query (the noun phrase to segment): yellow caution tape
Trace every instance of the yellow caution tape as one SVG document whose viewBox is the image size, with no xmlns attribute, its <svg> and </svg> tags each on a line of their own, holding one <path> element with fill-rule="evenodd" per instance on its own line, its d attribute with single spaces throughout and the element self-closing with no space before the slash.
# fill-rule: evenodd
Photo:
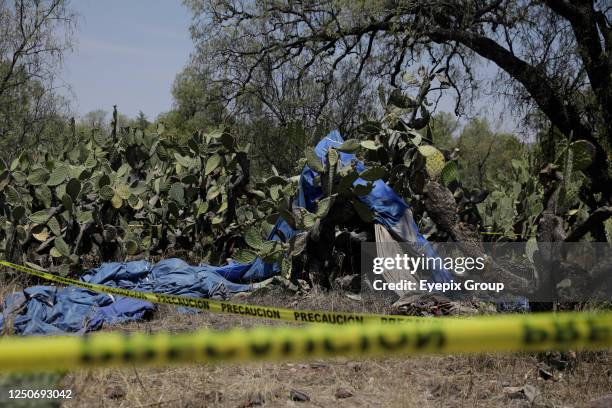
<svg viewBox="0 0 612 408">
<path fill-rule="evenodd" d="M 377 324 L 336 326 L 324 325 L 310 325 L 295 327 L 259 327 L 251 329 L 236 329 L 224 332 L 206 330 L 188 334 L 160 333 L 156 334 L 98 333 L 82 337 L 6 337 L 0 340 L 0 371 L 24 371 L 143 364 L 232 362 L 320 358 L 339 356 L 365 357 L 372 356 L 498 352 L 537 351 L 571 349 L 577 350 L 610 348 L 612 344 L 612 312 L 490 316 L 467 319 L 428 319 L 419 324 L 413 322 L 400 325 Z"/>
<path fill-rule="evenodd" d="M 47 272 L 0 260 L 1 265 L 17 270 L 57 283 L 76 286 L 93 291 L 145 300 L 155 303 L 188 307 L 216 313 L 221 313 L 291 322 L 342 324 L 359 324 L 375 322 L 392 323 L 427 320 L 427 318 L 395 315 L 385 315 L 361 313 L 335 312 L 303 310 L 298 310 L 218 301 L 209 299 L 131 290 L 90 283 L 63 277 Z"/>
</svg>

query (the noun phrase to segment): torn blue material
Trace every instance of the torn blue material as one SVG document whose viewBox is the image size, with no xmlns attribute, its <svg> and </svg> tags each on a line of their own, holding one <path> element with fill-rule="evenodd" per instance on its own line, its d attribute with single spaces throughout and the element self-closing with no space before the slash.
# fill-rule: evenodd
<svg viewBox="0 0 612 408">
<path fill-rule="evenodd" d="M 80 333 L 99 329 L 105 324 L 113 324 L 141 319 L 154 309 L 154 305 L 146 301 L 97 293 L 75 287 L 36 286 L 8 296 L 5 300 L 0 323 L 0 329 L 11 333 L 27 335 L 43 334 Z M 232 263 L 222 266 L 201 265 L 192 266 L 179 259 L 167 259 L 152 265 L 145 261 L 138 261 L 119 263 L 106 263 L 82 276 L 81 281 L 142 291 L 198 297 L 226 298 L 229 294 L 251 290 L 251 283 L 264 280 L 278 273 L 278 265 L 266 264 L 260 258 L 249 264 Z M 382 224 L 401 240 L 415 243 L 430 256 L 436 256 L 433 248 L 419 232 L 407 203 L 381 180 L 377 180 L 369 194 L 360 197 L 361 201 L 373 211 L 375 222 Z M 306 166 L 301 175 L 297 205 L 314 212 L 323 192 L 314 182 L 317 173 Z M 338 131 L 333 131 L 316 145 L 316 153 L 323 161 L 330 146 L 337 147 L 344 142 Z M 280 217 L 267 239 L 281 240 L 291 238 L 296 232 Z M 357 171 L 365 171 L 365 165 L 352 154 L 340 153 L 340 159 L 345 166 L 355 160 Z M 444 269 L 433 271 L 430 281 L 445 282 L 451 279 L 450 273 Z M 365 180 L 359 179 L 354 184 L 366 184 Z"/>
<path fill-rule="evenodd" d="M 386 227 L 398 240 L 413 243 L 415 247 L 429 257 L 434 258 L 438 256 L 434 248 L 420 233 L 416 224 L 409 206 L 398 194 L 382 180 L 378 179 L 373 183 L 373 187 L 369 194 L 358 197 L 374 214 L 374 221 Z M 297 205 L 305 208 L 311 212 L 316 211 L 316 201 L 323 197 L 322 187 L 316 185 L 314 179 L 318 176 L 317 172 L 305 166 L 300 179 L 300 188 Z M 335 129 L 319 142 L 315 148 L 315 152 L 322 162 L 326 159 L 328 148 L 341 146 L 344 141 L 339 132 Z M 354 162 L 356 170 L 361 173 L 366 169 L 364 163 L 358 160 L 354 154 L 339 152 L 339 158 L 342 164 L 346 166 Z M 433 270 L 429 280 L 433 282 L 450 282 L 452 275 L 448 270 L 442 268 Z M 367 185 L 365 180 L 359 178 L 352 185 Z"/>
<path fill-rule="evenodd" d="M 113 324 L 141 319 L 154 310 L 154 305 L 150 302 L 123 297 L 116 297 L 75 287 L 34 286 L 8 296 L 5 300 L 2 315 L 0 319 L 0 328 L 14 334 L 34 335 L 39 334 L 59 334 L 73 332 L 80 333 L 100 329 L 103 324 Z M 179 259 L 167 259 L 152 265 L 145 261 L 136 261 L 121 263 L 106 263 L 82 276 L 81 281 L 134 290 L 198 297 L 226 298 L 228 294 L 246 291 L 252 287 L 248 282 L 262 277 L 264 262 L 257 262 L 247 265 L 232 263 L 221 267 L 206 265 L 192 266 Z"/>
</svg>

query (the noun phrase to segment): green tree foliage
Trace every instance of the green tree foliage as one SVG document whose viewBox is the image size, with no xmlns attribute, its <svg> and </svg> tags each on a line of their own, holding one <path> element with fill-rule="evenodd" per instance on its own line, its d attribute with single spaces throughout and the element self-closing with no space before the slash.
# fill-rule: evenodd
<svg viewBox="0 0 612 408">
<path fill-rule="evenodd" d="M 81 120 L 81 124 L 92 129 L 96 129 L 100 131 L 107 131 L 109 126 L 108 117 L 108 111 L 101 109 L 96 109 L 98 110 L 91 111 L 85 114 Z"/>
<path fill-rule="evenodd" d="M 161 115 L 158 120 L 164 122 L 169 128 L 174 129 L 183 134 L 190 134 L 196 131 L 223 123 L 226 115 L 219 86 L 212 83 L 205 74 L 201 74 L 194 68 L 189 66 L 176 76 L 172 89 L 174 105 L 172 110 Z"/>
<path fill-rule="evenodd" d="M 10 160 L 22 149 L 29 149 L 41 143 L 51 145 L 59 143 L 58 133 L 62 132 L 67 124 L 67 102 L 48 89 L 39 81 L 35 79 L 27 79 L 23 74 L 15 74 L 24 81 L 18 86 L 13 87 L 0 95 L 0 159 Z"/>
<path fill-rule="evenodd" d="M 187 111 L 202 110 L 203 96 L 211 94 L 207 80 L 219 87 L 214 95 L 221 98 L 240 126 L 240 139 L 251 142 L 257 155 L 253 157 L 254 173 L 270 175 L 273 166 L 282 174 L 289 175 L 305 147 L 332 129 L 339 129 L 345 134 L 351 133 L 362 120 L 362 116 L 373 114 L 379 107 L 375 99 L 377 83 L 360 78 L 358 73 L 361 69 L 358 64 L 337 71 L 326 65 L 313 64 L 306 59 L 299 59 L 290 64 L 280 64 L 274 59 L 265 57 L 251 68 L 251 64 L 259 59 L 258 55 L 250 53 L 270 40 L 266 35 L 252 35 L 252 27 L 229 25 L 215 25 L 214 32 L 198 24 L 194 24 L 191 31 L 196 48 L 189 68 L 176 78 L 175 97 L 179 113 L 185 107 Z M 187 1 L 194 14 L 194 21 L 201 22 L 200 11 L 213 5 L 206 2 Z M 205 73 L 206 81 L 192 81 L 193 72 Z"/>
<path fill-rule="evenodd" d="M 591 200 L 599 206 L 609 206 L 611 198 L 609 144 L 612 134 L 612 76 L 610 9 L 605 1 L 522 1 L 506 0 L 494 2 L 437 1 L 383 2 L 314 1 L 307 4 L 292 2 L 224 0 L 188 0 L 195 13 L 194 36 L 201 48 L 215 50 L 210 59 L 216 66 L 229 67 L 229 82 L 235 86 L 235 94 L 250 87 L 257 89 L 276 73 L 291 71 L 299 73 L 295 79 L 313 78 L 324 84 L 348 77 L 355 81 L 361 77 L 370 85 L 380 78 L 401 92 L 411 81 L 401 82 L 409 65 L 425 60 L 432 67 L 439 83 L 435 90 L 443 94 L 449 88 L 457 95 L 458 109 L 475 95 L 480 80 L 472 69 L 477 59 L 483 59 L 498 66 L 501 71 L 494 88 L 510 92 L 500 91 L 521 112 L 528 116 L 537 108 L 570 141 L 585 140 L 595 147 L 595 157 L 590 166 L 584 170 L 594 182 L 590 186 Z M 253 74 L 268 71 L 271 66 L 272 76 Z M 417 98 L 427 98 L 427 94 L 418 94 Z M 425 85 L 430 94 L 435 89 Z"/>
<path fill-rule="evenodd" d="M 474 119 L 466 124 L 456 142 L 456 146 L 459 150 L 459 172 L 462 181 L 466 186 L 491 188 L 493 182 L 499 179 L 499 175 L 509 174 L 512 170 L 511 159 L 520 159 L 526 152 L 526 148 L 513 134 L 494 132 L 486 119 Z"/>
<path fill-rule="evenodd" d="M 29 149 L 41 143 L 54 144 L 66 124 L 67 103 L 55 91 L 55 78 L 64 53 L 71 47 L 75 17 L 65 0 L 17 0 L 13 2 L 4 1 L 0 4 L 0 157 L 9 160 L 19 153 L 18 149 Z"/>
<path fill-rule="evenodd" d="M 274 169 L 284 176 L 291 176 L 303 166 L 303 152 L 305 147 L 310 146 L 324 134 L 322 128 L 313 134 L 309 133 L 300 122 L 289 123 L 283 126 L 272 126 L 264 120 L 259 120 L 241 129 L 242 138 L 250 141 L 252 145 L 251 154 L 254 175 L 264 177 L 272 175 Z M 257 131 L 264 128 L 266 131 Z"/>
<path fill-rule="evenodd" d="M 457 119 L 453 114 L 446 112 L 440 112 L 432 116 L 430 123 L 432 140 L 435 146 L 442 149 L 452 149 L 455 144 L 454 136 L 459 128 L 459 123 Z"/>
<path fill-rule="evenodd" d="M 135 121 L 136 126 L 143 131 L 147 129 L 150 124 L 150 123 L 143 111 L 139 111 Z"/>
</svg>

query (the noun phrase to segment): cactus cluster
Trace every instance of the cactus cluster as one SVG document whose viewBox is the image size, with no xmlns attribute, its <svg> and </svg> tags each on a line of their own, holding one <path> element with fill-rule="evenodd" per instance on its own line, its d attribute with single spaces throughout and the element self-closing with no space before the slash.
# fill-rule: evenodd
<svg viewBox="0 0 612 408">
<path fill-rule="evenodd" d="M 85 256 L 93 256 L 96 262 L 124 259 L 128 256 L 173 255 L 180 249 L 203 262 L 222 263 L 228 256 L 245 263 L 260 257 L 266 262 L 279 264 L 286 276 L 291 275 L 292 259 L 303 254 L 309 243 L 353 233 L 374 220 L 374 213 L 358 198 L 370 193 L 376 180 L 382 179 L 409 202 L 424 234 L 442 240 L 447 238 L 429 219 L 421 201 L 429 182 L 439 183 L 452 192 L 457 202 L 462 220 L 513 239 L 528 239 L 535 231 L 537 218 L 542 210 L 541 188 L 534 176 L 535 165 L 525 157 L 512 160 L 513 174 L 501 174 L 493 192 L 462 187 L 458 179 L 457 152 L 442 151 L 432 145 L 427 125 L 429 117 L 424 100 L 420 101 L 421 118 L 415 116 L 416 106 L 396 91 L 388 99 L 381 93 L 386 112 L 379 121 L 366 120 L 349 139 L 339 146 L 330 148 L 323 158 L 318 157 L 313 148 L 306 148 L 302 163 L 317 173 L 314 182 L 323 193 L 314 212 L 293 205 L 297 197 L 299 177 L 283 177 L 272 167 L 272 175 L 262 180 L 251 180 L 247 146 L 241 146 L 227 127 L 197 132 L 186 138 L 176 138 L 160 124 L 155 133 L 128 127 L 117 129 L 117 112 L 113 114 L 112 131 L 108 134 L 93 130 L 89 133 L 77 133 L 73 125 L 62 149 L 41 146 L 34 151 L 24 151 L 10 163 L 0 162 L 0 248 L 3 258 L 16 262 L 43 265 L 64 275 L 79 269 Z M 594 149 L 587 142 L 579 141 L 566 145 L 555 164 L 564 171 L 565 181 L 558 194 L 568 216 L 580 217 L 588 214 L 577 199 L 581 185 L 578 171 L 590 165 Z M 299 234 L 282 240 L 263 240 L 280 217 Z M 341 153 L 352 153 L 365 164 L 365 171 L 355 159 L 349 163 L 340 160 Z M 417 123 L 426 125 L 419 131 L 409 125 Z M 411 117 L 409 123 L 401 118 Z"/>
<path fill-rule="evenodd" d="M 89 134 L 69 134 L 60 152 L 47 150 L 43 145 L 35 151 L 24 151 L 9 164 L 0 163 L 0 248 L 3 258 L 18 262 L 33 262 L 66 274 L 80 265 L 84 255 L 94 255 L 100 260 L 119 260 L 134 254 L 161 254 L 170 249 L 185 249 L 203 255 L 207 248 L 213 247 L 217 238 L 226 235 L 254 216 L 244 208 L 240 212 L 230 211 L 243 196 L 231 198 L 233 184 L 241 174 L 240 156 L 246 154 L 229 132 L 224 129 L 196 133 L 183 143 L 168 135 L 160 125 L 155 133 L 132 128 L 117 129 L 114 121 L 112 134 L 106 135 L 94 130 Z"/>
<path fill-rule="evenodd" d="M 534 240 L 537 228 L 537 222 L 543 210 L 543 189 L 541 184 L 535 176 L 539 170 L 534 154 L 531 152 L 523 157 L 512 159 L 512 173 L 498 175 L 492 192 L 481 202 L 477 206 L 483 228 L 497 233 L 499 238 L 527 241 Z M 581 200 L 580 193 L 586 180 L 582 172 L 592 163 L 595 148 L 589 141 L 579 140 L 569 143 L 565 141 L 559 144 L 559 153 L 554 161 L 547 167 L 562 174 L 560 185 L 557 193 L 555 213 L 565 219 L 567 223 L 573 224 L 585 221 L 589 215 L 588 206 Z"/>
</svg>

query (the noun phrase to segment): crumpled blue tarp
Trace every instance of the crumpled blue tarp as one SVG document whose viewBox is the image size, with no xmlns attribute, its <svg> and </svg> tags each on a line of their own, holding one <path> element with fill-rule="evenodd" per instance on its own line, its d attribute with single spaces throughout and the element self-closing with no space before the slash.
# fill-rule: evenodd
<svg viewBox="0 0 612 408">
<path fill-rule="evenodd" d="M 398 240 L 411 243 L 429 257 L 434 258 L 438 256 L 434 248 L 419 231 L 408 204 L 390 187 L 381 179 L 374 181 L 371 192 L 358 198 L 374 213 L 374 221 L 386 227 Z M 315 180 L 319 173 L 305 166 L 300 179 L 300 187 L 297 205 L 305 208 L 311 212 L 316 211 L 316 201 L 324 196 L 321 187 L 316 185 Z M 319 142 L 315 149 L 315 153 L 323 162 L 330 147 L 339 147 L 344 141 L 339 132 L 335 129 Z M 356 170 L 361 173 L 366 170 L 366 166 L 353 154 L 339 152 L 339 158 L 342 164 L 346 166 L 354 162 Z M 443 268 L 432 271 L 429 280 L 433 282 L 449 282 L 452 278 L 451 272 Z M 352 184 L 357 185 L 367 185 L 365 180 L 359 178 Z"/>
<path fill-rule="evenodd" d="M 27 335 L 42 334 L 58 334 L 70 332 L 84 332 L 100 329 L 104 323 L 111 324 L 141 319 L 154 309 L 154 305 L 148 301 L 98 293 L 76 287 L 34 286 L 6 297 L 0 321 L 0 328 L 6 324 L 8 332 Z M 248 265 L 233 263 L 221 267 L 208 265 L 192 266 L 179 259 L 167 259 L 153 265 L 145 261 L 106 263 L 82 276 L 81 281 L 134 290 L 198 297 L 213 297 L 224 298 L 230 294 L 249 290 L 251 286 L 248 282 L 264 278 L 263 262 L 259 261 Z"/>
<path fill-rule="evenodd" d="M 104 323 L 111 324 L 141 319 L 154 309 L 154 305 L 146 301 L 97 293 L 75 287 L 34 286 L 6 297 L 0 321 L 0 329 L 6 328 L 8 332 L 27 335 L 42 334 L 80 333 L 100 329 Z M 152 265 L 145 261 L 106 263 L 82 276 L 82 281 L 129 289 L 187 296 L 224 298 L 233 293 L 248 291 L 252 283 L 264 280 L 278 273 L 278 265 L 266 264 L 260 258 L 249 264 L 231 263 L 221 266 L 202 265 L 192 266 L 179 259 L 167 259 Z M 381 180 L 377 180 L 369 194 L 363 196 L 359 199 L 374 212 L 374 221 L 383 225 L 401 240 L 415 243 L 430 256 L 436 256 L 435 251 L 418 230 L 408 204 Z M 322 189 L 314 184 L 316 173 L 306 165 L 300 179 L 299 197 L 294 204 L 312 211 L 316 211 L 316 203 L 323 195 Z M 338 131 L 332 131 L 316 145 L 316 153 L 322 161 L 329 147 L 342 145 L 343 140 Z M 280 217 L 267 239 L 290 239 L 296 232 Z M 365 165 L 352 154 L 340 153 L 340 159 L 345 166 L 355 161 L 358 172 L 365 170 Z M 436 282 L 450 281 L 451 275 L 446 269 L 434 271 L 430 279 Z M 357 179 L 354 184 L 365 184 L 365 180 Z"/>
</svg>

